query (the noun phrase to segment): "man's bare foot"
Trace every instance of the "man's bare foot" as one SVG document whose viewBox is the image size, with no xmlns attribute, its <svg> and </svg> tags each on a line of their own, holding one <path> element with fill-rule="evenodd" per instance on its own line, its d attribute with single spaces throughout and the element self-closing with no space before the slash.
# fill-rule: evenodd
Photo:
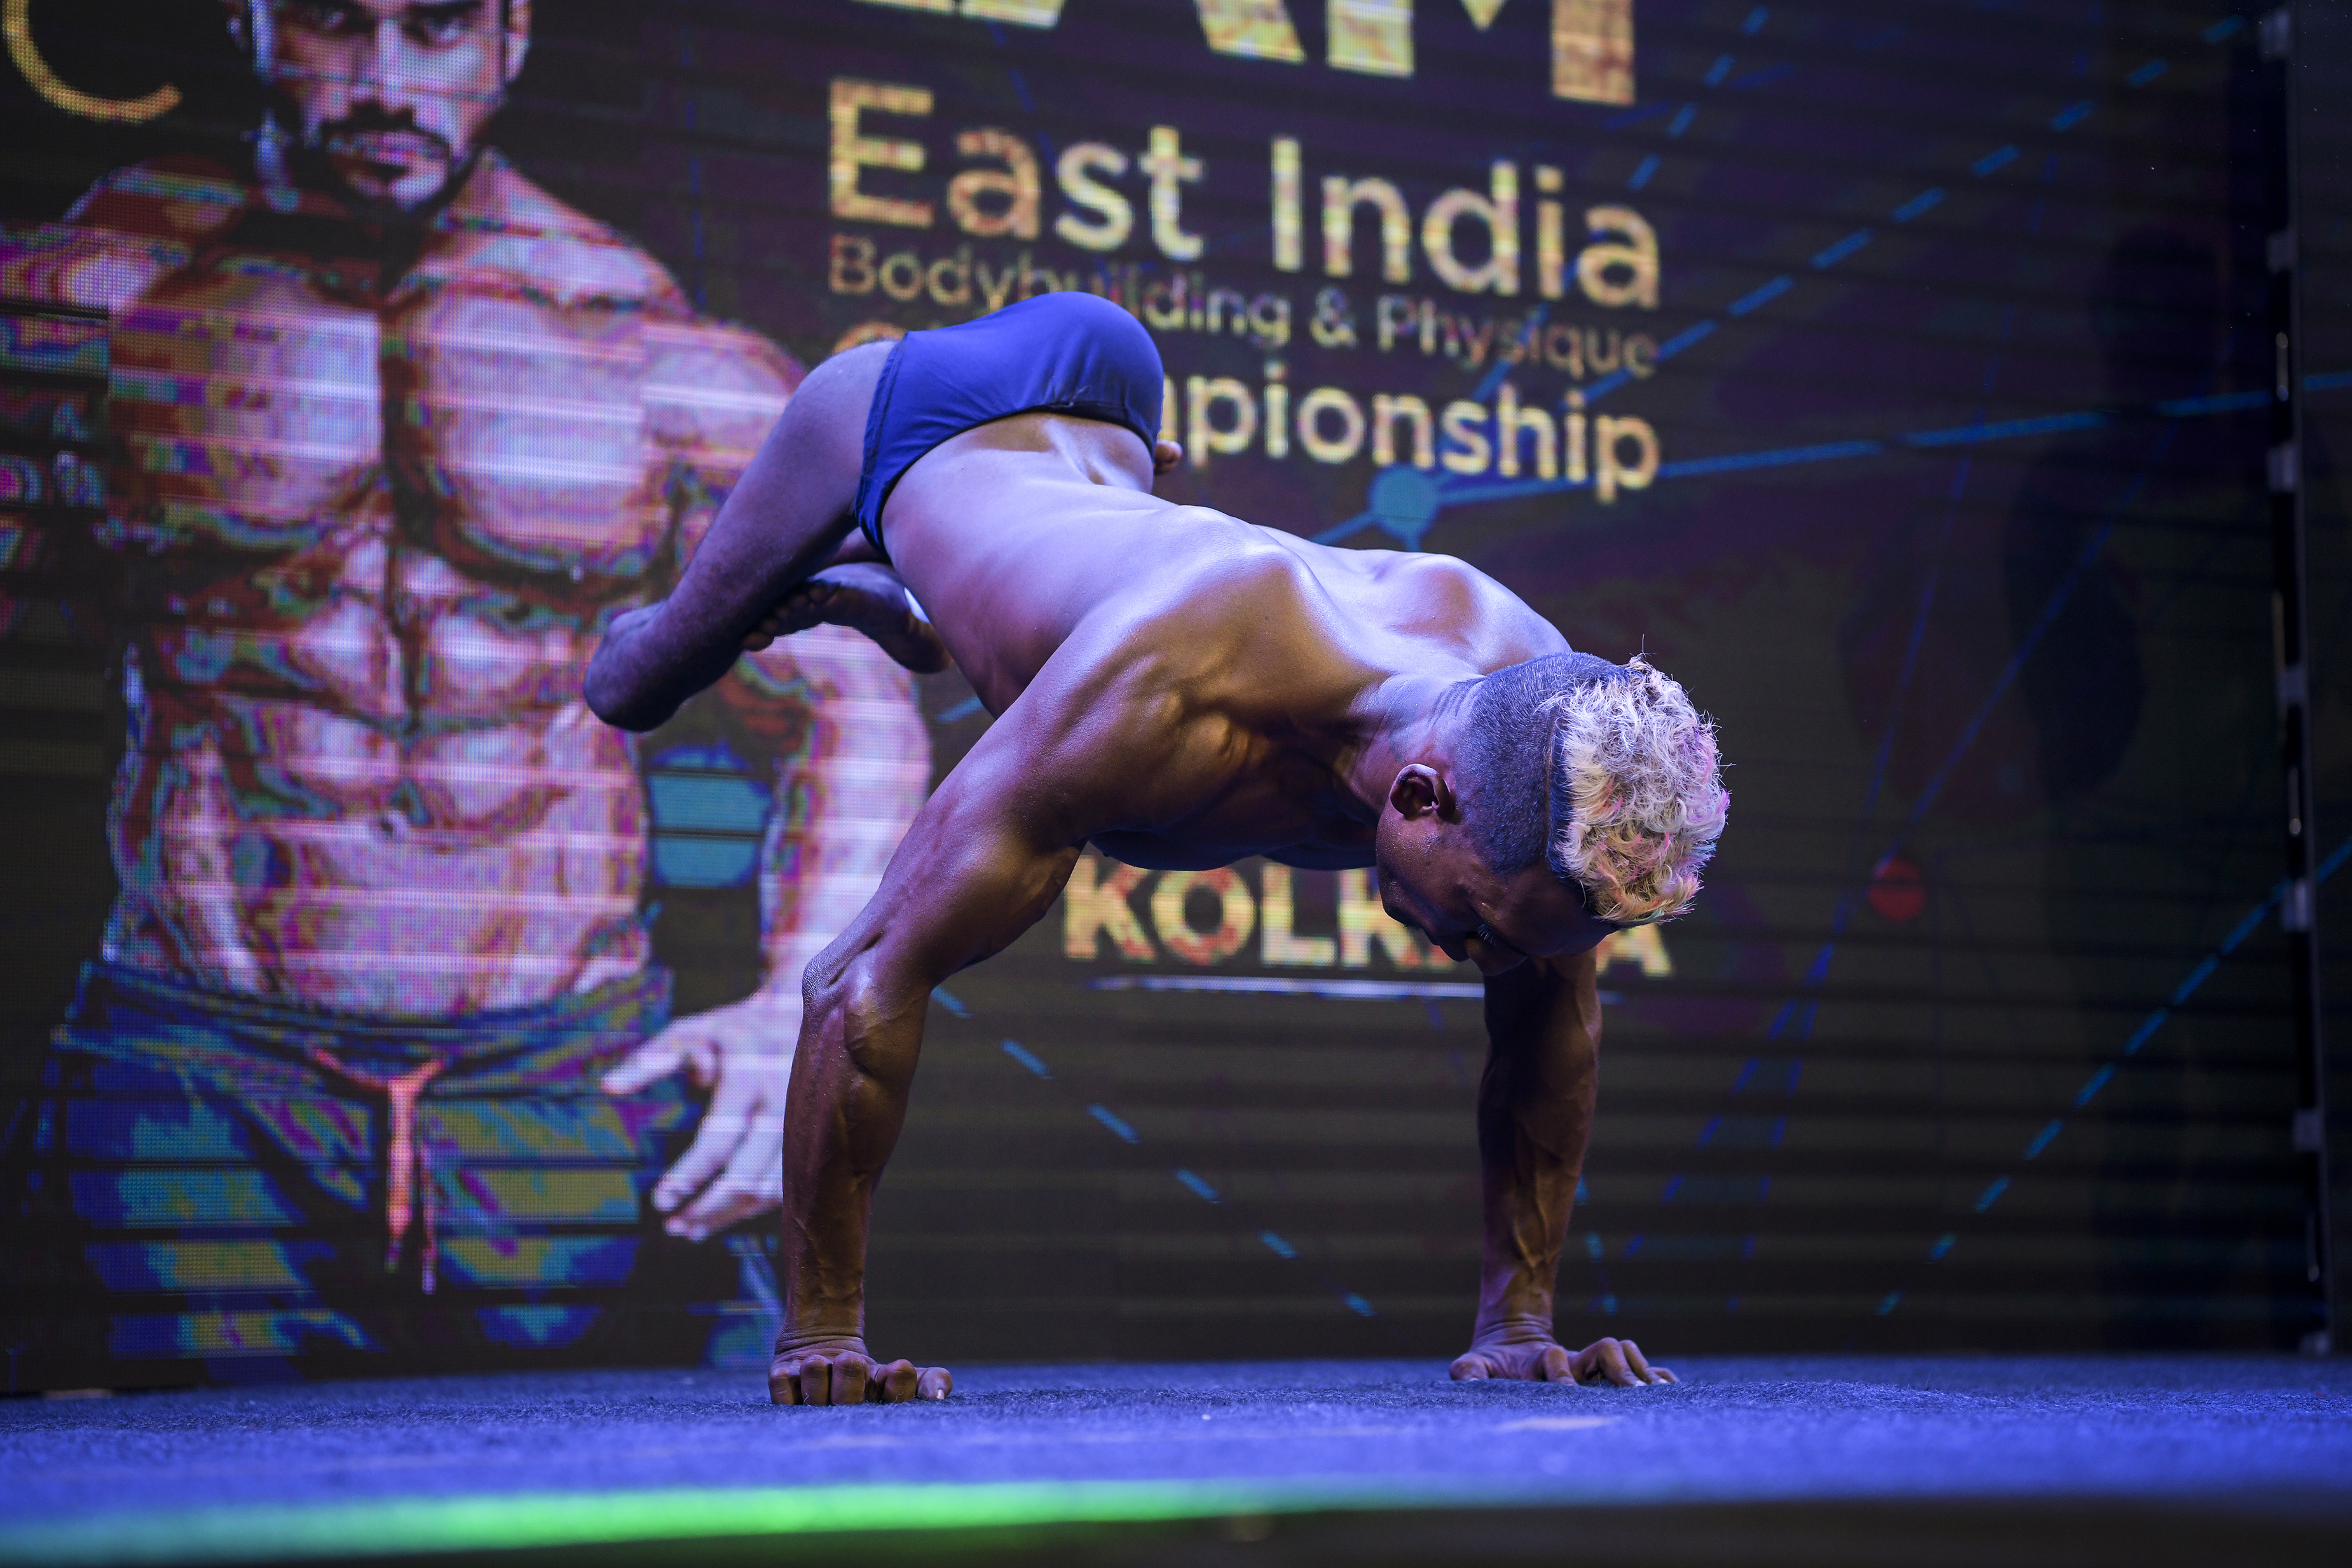
<svg viewBox="0 0 2352 1568">
<path fill-rule="evenodd" d="M 778 1354 L 772 1364 L 769 1384 L 772 1404 L 824 1406 L 944 1399 L 952 1390 L 952 1375 L 946 1368 L 919 1368 L 904 1359 L 878 1364 L 856 1346 L 811 1346 Z"/>
<path fill-rule="evenodd" d="M 795 587 L 744 637 L 743 647 L 751 652 L 765 648 L 777 638 L 824 623 L 843 625 L 865 634 L 900 665 L 921 674 L 948 670 L 952 661 L 936 629 L 919 612 L 910 591 L 896 573 L 880 564 L 855 562 L 830 566 Z"/>
</svg>

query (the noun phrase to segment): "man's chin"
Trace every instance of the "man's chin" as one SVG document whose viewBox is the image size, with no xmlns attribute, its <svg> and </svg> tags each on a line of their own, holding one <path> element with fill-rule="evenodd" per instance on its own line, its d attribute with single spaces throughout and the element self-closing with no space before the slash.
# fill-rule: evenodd
<svg viewBox="0 0 2352 1568">
<path fill-rule="evenodd" d="M 383 214 L 408 214 L 431 206 L 445 192 L 451 173 L 449 167 L 438 162 L 402 167 L 333 159 L 331 164 L 340 184 L 356 207 Z"/>
</svg>

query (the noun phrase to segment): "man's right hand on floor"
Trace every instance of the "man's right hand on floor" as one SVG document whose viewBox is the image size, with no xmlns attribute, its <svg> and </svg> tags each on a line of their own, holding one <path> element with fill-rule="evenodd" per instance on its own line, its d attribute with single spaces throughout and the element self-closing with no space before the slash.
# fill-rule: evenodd
<svg viewBox="0 0 2352 1568">
<path fill-rule="evenodd" d="M 779 1405 L 844 1405 L 944 1399 L 952 1390 L 952 1375 L 946 1368 L 919 1367 L 903 1359 L 885 1364 L 875 1363 L 856 1340 L 816 1343 L 776 1354 L 768 1381 L 772 1403 Z"/>
</svg>

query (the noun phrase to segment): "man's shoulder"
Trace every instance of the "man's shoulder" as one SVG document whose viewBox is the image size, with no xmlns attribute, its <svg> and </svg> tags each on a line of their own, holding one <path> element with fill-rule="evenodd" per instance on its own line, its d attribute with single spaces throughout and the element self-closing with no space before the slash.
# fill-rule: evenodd
<svg viewBox="0 0 2352 1568">
<path fill-rule="evenodd" d="M 252 184 L 218 162 L 194 154 L 173 154 L 118 169 L 100 177 L 66 214 L 65 222 L 75 226 L 196 244 L 235 225 L 252 205 Z"/>
<path fill-rule="evenodd" d="M 1378 550 L 1329 552 L 1356 570 L 1370 589 L 1381 620 L 1396 632 L 1435 641 L 1476 670 L 1487 672 L 1569 649 L 1559 630 L 1503 583 L 1459 558 L 1433 552 Z"/>
<path fill-rule="evenodd" d="M 195 249 L 233 227 L 250 207 L 251 187 L 229 170 L 209 160 L 184 155 L 154 160 L 110 172 L 92 185 L 59 223 L 0 231 L 0 296 L 100 311 L 120 308 L 188 263 Z"/>
<path fill-rule="evenodd" d="M 492 273 L 562 305 L 642 309 L 659 317 L 683 319 L 692 315 L 691 304 L 670 272 L 633 240 L 542 188 L 494 153 L 489 153 L 442 220 L 452 235 L 444 264 L 468 274 Z"/>
</svg>

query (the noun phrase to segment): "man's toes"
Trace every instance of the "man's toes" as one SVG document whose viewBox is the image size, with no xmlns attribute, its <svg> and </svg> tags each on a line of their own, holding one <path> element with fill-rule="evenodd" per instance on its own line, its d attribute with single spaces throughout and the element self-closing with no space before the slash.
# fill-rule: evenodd
<svg viewBox="0 0 2352 1568">
<path fill-rule="evenodd" d="M 1490 1369 L 1483 1357 L 1466 1354 L 1451 1364 L 1450 1375 L 1454 1381 L 1486 1380 L 1490 1375 Z"/>
<path fill-rule="evenodd" d="M 900 1359 L 877 1368 L 874 1375 L 880 1385 L 883 1401 L 888 1403 L 905 1402 L 916 1396 L 919 1371 L 910 1361 Z"/>
<path fill-rule="evenodd" d="M 772 1403 L 777 1406 L 795 1406 L 801 1403 L 800 1389 L 796 1371 L 772 1371 L 769 1380 Z"/>
<path fill-rule="evenodd" d="M 952 1375 L 946 1368 L 932 1367 L 921 1370 L 917 1382 L 917 1397 L 928 1400 L 943 1400 L 952 1391 Z"/>
<path fill-rule="evenodd" d="M 831 1367 L 828 1362 L 821 1358 L 812 1358 L 803 1364 L 799 1376 L 802 1403 L 812 1406 L 825 1406 L 831 1404 Z"/>
</svg>

